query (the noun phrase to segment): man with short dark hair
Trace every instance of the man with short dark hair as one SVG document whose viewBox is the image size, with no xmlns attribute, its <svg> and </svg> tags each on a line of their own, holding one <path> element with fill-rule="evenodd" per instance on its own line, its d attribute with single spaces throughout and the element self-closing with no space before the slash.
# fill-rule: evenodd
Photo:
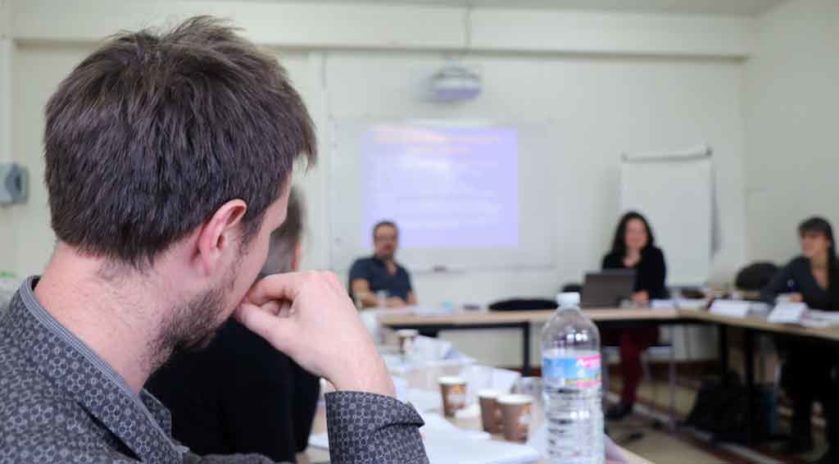
<svg viewBox="0 0 839 464">
<path fill-rule="evenodd" d="M 427 462 L 418 431 L 422 421 L 412 408 L 394 399 L 393 382 L 339 280 L 332 273 L 274 274 L 253 284 L 266 258 L 270 234 L 284 222 L 294 161 L 302 154 L 315 161 L 315 138 L 309 114 L 278 63 L 217 21 L 199 16 L 160 36 L 147 31 L 123 34 L 109 40 L 77 66 L 59 86 L 46 108 L 45 154 L 51 221 L 59 242 L 42 276 L 25 280 L 0 323 L 0 462 L 98 462 L 267 462 L 258 456 L 201 459 L 171 439 L 169 412 L 142 387 L 151 373 L 176 351 L 205 345 L 231 314 L 306 369 L 329 380 L 338 390 L 326 397 L 330 448 L 334 462 Z"/>
<path fill-rule="evenodd" d="M 381 221 L 374 226 L 372 233 L 373 237 L 374 253 L 372 257 L 357 259 L 351 268 L 349 275 L 351 293 L 357 301 L 360 301 L 363 307 L 370 307 L 383 306 L 394 308 L 417 304 L 417 298 L 412 286 L 410 275 L 406 269 L 396 262 L 395 255 L 398 247 L 399 231 L 397 225 L 391 221 Z"/>
</svg>

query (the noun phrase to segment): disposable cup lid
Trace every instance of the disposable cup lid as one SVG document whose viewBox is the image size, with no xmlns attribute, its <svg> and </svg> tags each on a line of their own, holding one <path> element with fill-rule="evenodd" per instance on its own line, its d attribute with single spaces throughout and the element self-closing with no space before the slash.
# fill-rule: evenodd
<svg viewBox="0 0 839 464">
<path fill-rule="evenodd" d="M 517 394 L 511 394 L 499 397 L 497 401 L 501 404 L 518 405 L 528 404 L 533 402 L 533 398 L 529 395 Z"/>
<path fill-rule="evenodd" d="M 442 385 L 451 385 L 466 384 L 466 380 L 464 378 L 457 376 L 444 376 L 439 378 L 438 379 L 438 383 Z"/>
</svg>

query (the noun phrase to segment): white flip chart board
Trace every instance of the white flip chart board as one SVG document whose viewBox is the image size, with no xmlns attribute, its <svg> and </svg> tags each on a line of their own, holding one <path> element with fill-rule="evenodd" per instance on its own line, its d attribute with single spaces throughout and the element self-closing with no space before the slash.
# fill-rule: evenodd
<svg viewBox="0 0 839 464">
<path fill-rule="evenodd" d="M 668 269 L 668 285 L 702 285 L 708 281 L 713 250 L 714 222 L 713 175 L 711 149 L 705 146 L 693 149 L 649 154 L 624 154 L 621 168 L 621 204 L 623 211 L 635 210 L 645 215 L 653 228 L 657 245 L 664 251 Z"/>
</svg>

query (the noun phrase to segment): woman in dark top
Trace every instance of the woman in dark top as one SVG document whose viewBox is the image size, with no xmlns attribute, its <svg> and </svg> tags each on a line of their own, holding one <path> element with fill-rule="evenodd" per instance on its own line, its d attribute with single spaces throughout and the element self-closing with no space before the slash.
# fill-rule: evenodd
<svg viewBox="0 0 839 464">
<path fill-rule="evenodd" d="M 791 453 L 803 452 L 812 448 L 811 415 L 813 402 L 818 398 L 822 404 L 827 423 L 826 434 L 830 449 L 818 462 L 839 463 L 839 411 L 836 406 L 839 399 L 839 386 L 832 375 L 839 363 L 839 356 L 824 345 L 819 345 L 804 339 L 779 340 L 779 346 L 785 359 L 780 383 L 792 402 L 793 408 L 791 439 L 787 451 Z M 798 229 L 802 253 L 778 272 L 762 292 L 762 298 L 768 303 L 773 304 L 779 296 L 784 295 L 787 301 L 804 302 L 809 308 L 830 311 L 839 311 L 839 262 L 837 258 L 832 228 L 824 218 L 814 217 L 801 222 Z"/>
<path fill-rule="evenodd" d="M 803 221 L 799 226 L 802 254 L 791 261 L 777 273 L 762 292 L 763 299 L 772 304 L 779 295 L 787 294 L 787 301 L 805 302 L 809 308 L 832 311 L 839 311 L 839 281 L 839 263 L 836 254 L 831 225 L 824 218 L 814 217 Z"/>
<path fill-rule="evenodd" d="M 639 305 L 647 305 L 653 299 L 667 298 L 668 292 L 665 284 L 666 278 L 666 266 L 663 252 L 654 245 L 654 236 L 646 219 L 638 212 L 628 212 L 620 220 L 613 240 L 611 252 L 603 258 L 602 269 L 634 269 L 636 273 L 635 288 L 632 297 L 633 302 Z M 607 419 L 618 420 L 631 413 L 636 399 L 637 391 L 642 375 L 641 354 L 658 340 L 658 328 L 645 328 L 607 331 L 603 335 L 604 345 L 618 345 L 620 349 L 620 362 L 623 384 L 620 403 L 606 411 Z"/>
</svg>

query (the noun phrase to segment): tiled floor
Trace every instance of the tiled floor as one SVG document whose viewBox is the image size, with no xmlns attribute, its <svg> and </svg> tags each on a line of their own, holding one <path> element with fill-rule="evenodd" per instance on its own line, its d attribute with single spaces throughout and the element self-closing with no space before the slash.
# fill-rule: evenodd
<svg viewBox="0 0 839 464">
<path fill-rule="evenodd" d="M 620 422 L 609 424 L 609 433 L 618 444 L 658 464 L 702 464 L 725 463 L 745 464 L 756 463 L 788 463 L 801 464 L 817 458 L 824 450 L 823 445 L 805 456 L 784 456 L 773 452 L 765 447 L 757 450 L 735 445 L 715 445 L 710 443 L 707 438 L 688 430 L 682 429 L 674 433 L 645 413 L 652 412 L 657 418 L 666 419 L 670 401 L 669 390 L 665 382 L 654 382 L 644 381 L 639 391 L 639 412 Z M 676 390 L 675 412 L 679 419 L 686 417 L 692 406 L 696 395 L 696 389 L 679 386 Z M 610 390 L 615 393 L 620 388 L 620 378 L 613 378 Z M 816 432 L 815 436 L 817 443 L 821 443 L 821 433 Z M 612 392 L 611 397 L 616 400 L 617 396 Z"/>
<path fill-rule="evenodd" d="M 682 464 L 707 464 L 728 462 L 691 444 L 668 432 L 654 429 L 650 424 L 649 419 L 643 419 L 636 416 L 618 424 L 610 425 L 609 430 L 610 436 L 621 446 L 657 464 L 677 463 Z M 642 435 L 634 438 L 633 435 Z"/>
<path fill-rule="evenodd" d="M 657 424 L 650 417 L 639 414 L 635 414 L 624 420 L 609 424 L 609 434 L 618 444 L 658 464 L 678 463 L 683 464 L 709 464 L 730 462 L 704 450 L 679 434 L 670 433 L 663 425 Z M 669 391 L 665 383 L 644 382 L 639 392 L 640 401 L 646 403 L 654 402 L 658 408 L 669 409 Z M 676 403 L 677 417 L 685 417 L 695 397 L 695 392 L 685 388 L 676 388 Z M 619 388 L 621 379 L 617 378 L 613 380 L 613 390 Z"/>
</svg>

